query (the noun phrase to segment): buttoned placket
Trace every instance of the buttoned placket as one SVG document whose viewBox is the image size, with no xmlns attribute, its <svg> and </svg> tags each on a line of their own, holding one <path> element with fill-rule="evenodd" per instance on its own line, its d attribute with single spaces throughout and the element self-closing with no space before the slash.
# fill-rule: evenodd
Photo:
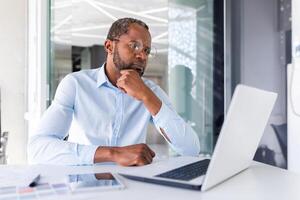
<svg viewBox="0 0 300 200">
<path fill-rule="evenodd" d="M 119 90 L 117 90 L 116 93 L 116 107 L 115 118 L 113 124 L 113 128 L 111 144 L 113 146 L 117 146 L 118 139 L 120 134 L 119 135 L 121 124 L 122 124 L 123 112 L 123 93 Z"/>
</svg>

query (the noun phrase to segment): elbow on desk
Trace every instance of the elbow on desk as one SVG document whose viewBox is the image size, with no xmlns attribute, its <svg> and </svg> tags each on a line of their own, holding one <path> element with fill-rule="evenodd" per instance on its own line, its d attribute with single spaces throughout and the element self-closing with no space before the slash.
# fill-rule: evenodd
<svg viewBox="0 0 300 200">
<path fill-rule="evenodd" d="M 79 145 L 74 143 L 66 143 L 60 139 L 53 136 L 36 135 L 29 138 L 27 149 L 28 156 L 28 160 L 29 164 L 40 164 L 63 165 L 83 165 L 87 163 L 82 163 L 78 154 L 78 149 Z"/>
<path fill-rule="evenodd" d="M 200 152 L 200 145 L 199 141 L 195 141 L 195 143 L 194 141 L 192 145 L 191 143 L 189 144 L 186 143 L 184 144 L 180 147 L 176 147 L 172 146 L 173 150 L 175 151 L 182 156 L 198 156 Z"/>
<path fill-rule="evenodd" d="M 33 136 L 35 137 L 29 137 L 29 140 L 27 146 L 28 163 L 31 164 L 40 164 L 41 151 L 42 145 L 39 145 L 38 139 L 40 138 L 37 136 Z"/>
<path fill-rule="evenodd" d="M 29 137 L 29 139 L 27 147 L 28 163 L 31 164 L 57 164 L 57 162 L 52 158 L 51 153 L 55 152 L 56 150 L 51 144 L 52 141 L 51 140 L 49 141 L 50 138 L 46 137 L 48 136 L 34 135 L 36 136 Z"/>
</svg>

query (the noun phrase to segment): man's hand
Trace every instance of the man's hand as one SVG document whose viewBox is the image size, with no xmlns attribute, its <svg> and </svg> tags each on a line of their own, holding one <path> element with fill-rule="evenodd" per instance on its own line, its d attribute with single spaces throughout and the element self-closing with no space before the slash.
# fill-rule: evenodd
<svg viewBox="0 0 300 200">
<path fill-rule="evenodd" d="M 151 163 L 153 158 L 155 155 L 154 151 L 153 151 L 145 144 L 135 144 L 137 145 L 133 145 L 122 147 L 116 147 L 113 152 L 113 160 L 120 165 L 127 166 L 139 166 L 149 164 Z"/>
<path fill-rule="evenodd" d="M 143 101 L 143 102 L 145 106 L 153 116 L 157 114 L 160 109 L 162 104 L 159 98 L 154 94 L 152 90 L 145 85 L 143 81 L 139 75 L 137 71 L 131 69 L 129 70 L 124 70 L 120 71 L 121 75 L 121 76 L 117 81 L 116 85 L 124 92 L 138 100 Z"/>
<path fill-rule="evenodd" d="M 119 165 L 128 166 L 139 166 L 149 164 L 151 163 L 153 158 L 156 154 L 145 144 L 135 144 L 137 145 L 133 145 L 121 147 L 98 147 L 98 148 L 95 153 L 94 159 L 94 163 L 103 162 L 115 162 L 119 164 Z"/>
<path fill-rule="evenodd" d="M 120 71 L 121 75 L 116 84 L 118 88 L 119 88 L 126 93 L 131 96 L 138 100 L 142 101 L 147 95 L 147 91 L 149 94 L 149 90 L 150 90 L 144 83 L 137 71 L 132 69 L 128 69 L 130 70 L 124 70 Z"/>
</svg>

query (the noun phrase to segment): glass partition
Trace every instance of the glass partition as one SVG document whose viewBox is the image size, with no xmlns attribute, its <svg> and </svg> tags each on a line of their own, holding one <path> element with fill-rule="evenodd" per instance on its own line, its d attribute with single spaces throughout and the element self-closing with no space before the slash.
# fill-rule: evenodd
<svg viewBox="0 0 300 200">
<path fill-rule="evenodd" d="M 169 82 L 169 95 L 178 113 L 189 123 L 199 136 L 202 154 L 211 154 L 214 145 L 214 130 L 216 130 L 215 119 L 219 117 L 222 120 L 223 109 L 215 107 L 216 100 L 223 103 L 223 90 L 219 91 L 215 90 L 216 85 L 223 85 L 223 74 L 221 70 L 217 77 L 215 73 L 221 66 L 216 66 L 215 60 L 218 55 L 223 55 L 223 51 L 217 52 L 214 48 L 218 39 L 223 37 L 223 34 L 219 35 L 215 31 L 216 21 L 214 12 L 217 7 L 213 4 L 217 1 L 205 0 L 190 1 L 182 0 L 169 0 L 169 56 L 168 60 Z"/>
</svg>

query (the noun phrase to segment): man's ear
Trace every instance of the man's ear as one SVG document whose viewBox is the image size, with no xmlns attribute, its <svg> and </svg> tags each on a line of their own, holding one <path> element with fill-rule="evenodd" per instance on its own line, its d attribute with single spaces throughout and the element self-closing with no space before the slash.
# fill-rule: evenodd
<svg viewBox="0 0 300 200">
<path fill-rule="evenodd" d="M 108 54 L 112 54 L 113 52 L 113 42 L 110 40 L 105 40 L 104 44 L 105 50 Z"/>
</svg>

